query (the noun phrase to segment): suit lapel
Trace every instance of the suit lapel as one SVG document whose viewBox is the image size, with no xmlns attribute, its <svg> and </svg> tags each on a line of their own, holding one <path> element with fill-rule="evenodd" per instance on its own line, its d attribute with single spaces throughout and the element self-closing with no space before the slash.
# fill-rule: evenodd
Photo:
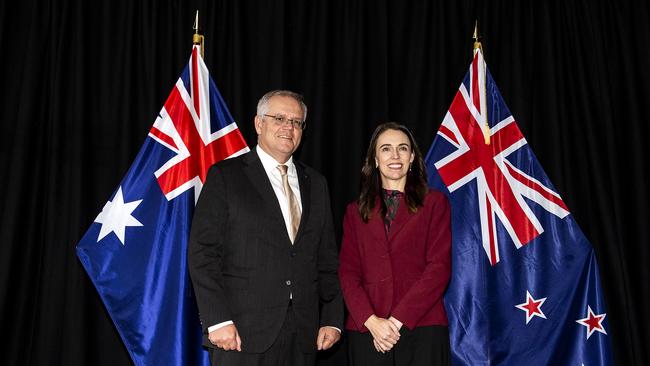
<svg viewBox="0 0 650 366">
<path fill-rule="evenodd" d="M 285 228 L 284 232 L 286 233 L 286 227 L 279 202 L 274 192 L 268 177 L 260 160 L 255 150 L 253 150 L 247 154 L 243 161 L 244 161 L 244 172 L 261 197 L 263 197 L 265 204 L 269 211 L 273 213 L 273 218 L 275 218 L 280 227 Z"/>
<path fill-rule="evenodd" d="M 294 245 L 298 243 L 298 239 L 299 239 L 308 221 L 311 205 L 311 181 L 309 175 L 307 174 L 303 165 L 294 159 L 294 164 L 296 168 L 298 177 L 301 200 L 302 208 L 301 218 L 300 223 L 296 237 L 294 241 Z"/>
</svg>

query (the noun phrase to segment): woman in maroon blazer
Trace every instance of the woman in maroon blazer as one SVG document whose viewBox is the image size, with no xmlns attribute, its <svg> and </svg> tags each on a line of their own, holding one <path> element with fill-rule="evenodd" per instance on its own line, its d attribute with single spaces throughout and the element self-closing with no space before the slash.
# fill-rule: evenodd
<svg viewBox="0 0 650 366">
<path fill-rule="evenodd" d="M 377 127 L 373 134 L 361 174 L 361 191 L 358 200 L 348 205 L 344 220 L 344 233 L 340 257 L 339 276 L 344 297 L 349 313 L 345 326 L 348 336 L 350 365 L 448 365 L 450 358 L 448 324 L 443 302 L 443 296 L 450 278 L 450 244 L 451 240 L 450 209 L 445 194 L 427 188 L 425 169 L 421 154 L 410 131 L 404 126 L 394 123 L 386 123 Z"/>
</svg>

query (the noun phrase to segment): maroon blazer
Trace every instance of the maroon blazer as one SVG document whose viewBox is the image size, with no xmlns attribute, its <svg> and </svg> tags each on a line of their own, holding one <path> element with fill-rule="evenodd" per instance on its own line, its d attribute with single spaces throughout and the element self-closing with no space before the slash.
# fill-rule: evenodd
<svg viewBox="0 0 650 366">
<path fill-rule="evenodd" d="M 410 213 L 406 204 L 402 198 L 388 234 L 386 234 L 380 209 L 376 208 L 366 224 L 362 221 L 356 201 L 348 205 L 344 219 L 344 231 L 338 272 L 345 302 L 350 311 L 345 324 L 345 329 L 363 332 L 369 331 L 363 324 L 373 314 L 383 318 L 394 317 L 410 329 L 420 326 L 448 324 L 443 302 L 443 296 L 450 278 L 451 260 L 450 252 L 451 244 L 450 210 L 447 198 L 439 191 L 430 190 L 426 196 L 423 207 L 419 207 L 416 213 Z"/>
</svg>

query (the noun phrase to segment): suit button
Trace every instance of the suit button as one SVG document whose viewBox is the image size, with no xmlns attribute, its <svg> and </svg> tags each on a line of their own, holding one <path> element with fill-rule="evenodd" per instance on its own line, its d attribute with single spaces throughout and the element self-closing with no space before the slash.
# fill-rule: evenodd
<svg viewBox="0 0 650 366">
<path fill-rule="evenodd" d="M 286 283 L 287 286 L 290 286 L 291 285 L 291 281 L 289 280 L 287 280 Z"/>
<path fill-rule="evenodd" d="M 294 251 L 291 251 L 290 256 L 292 257 L 294 257 L 298 254 Z"/>
</svg>

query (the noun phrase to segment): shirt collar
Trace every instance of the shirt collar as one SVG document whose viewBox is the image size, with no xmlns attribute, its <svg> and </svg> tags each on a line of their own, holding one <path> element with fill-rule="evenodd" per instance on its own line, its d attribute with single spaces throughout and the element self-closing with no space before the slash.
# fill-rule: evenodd
<svg viewBox="0 0 650 366">
<path fill-rule="evenodd" d="M 389 203 L 397 201 L 400 201 L 401 197 L 403 197 L 404 193 L 398 190 L 390 190 L 383 188 L 382 189 L 382 195 L 381 195 L 384 202 L 388 204 Z"/>
<path fill-rule="evenodd" d="M 277 166 L 281 164 L 276 161 L 272 156 L 267 153 L 258 145 L 256 145 L 256 151 L 264 168 L 268 175 L 272 173 L 279 173 Z M 296 176 L 296 169 L 293 160 L 292 156 L 283 164 L 288 166 L 288 176 Z"/>
<path fill-rule="evenodd" d="M 389 197 L 399 197 L 403 195 L 404 193 L 398 190 L 394 190 L 382 188 L 382 195 L 384 198 Z"/>
</svg>

